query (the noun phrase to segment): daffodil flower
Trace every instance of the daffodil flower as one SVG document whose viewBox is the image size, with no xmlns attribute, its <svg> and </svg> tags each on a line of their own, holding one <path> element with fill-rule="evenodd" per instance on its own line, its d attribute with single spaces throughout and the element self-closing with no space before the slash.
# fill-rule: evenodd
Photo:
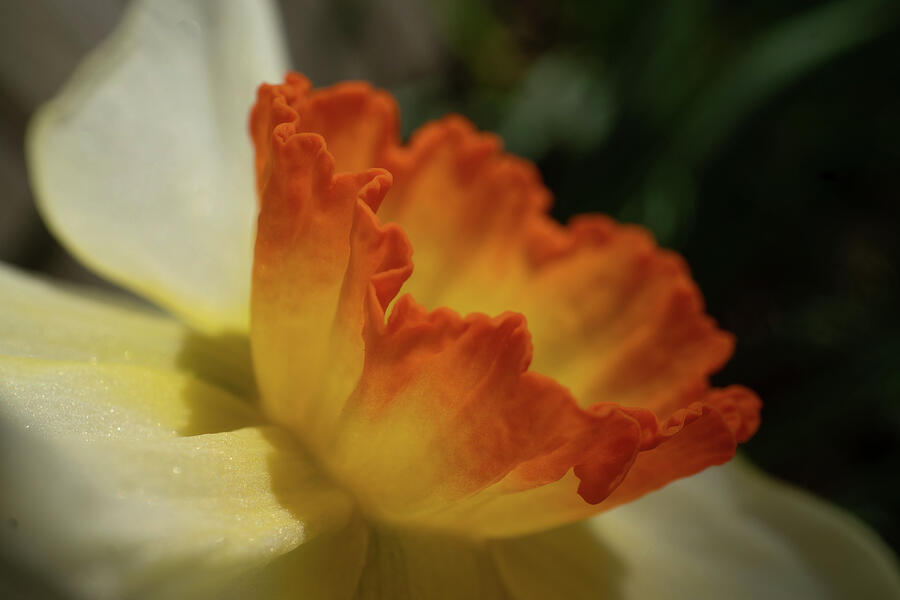
<svg viewBox="0 0 900 600">
<path fill-rule="evenodd" d="M 657 248 L 646 232 L 591 215 L 560 227 L 546 216 L 549 197 L 532 165 L 503 153 L 498 141 L 455 116 L 426 125 L 404 146 L 397 138 L 397 109 L 390 95 L 357 82 L 316 90 L 299 74 L 259 89 L 246 135 L 246 115 L 260 81 L 280 79 L 286 70 L 275 15 L 265 2 L 138 2 L 115 35 L 88 60 L 61 95 L 40 112 L 29 135 L 30 164 L 42 212 L 59 239 L 96 271 L 167 309 L 172 317 L 118 297 L 46 282 L 5 267 L 0 272 L 0 408 L 2 557 L 62 593 L 91 598 L 752 598 L 897 597 L 900 590 L 894 559 L 876 537 L 844 514 L 738 464 L 721 467 L 758 426 L 759 401 L 744 387 L 711 388 L 707 378 L 729 358 L 733 340 L 705 316 L 701 297 L 679 257 Z"/>
</svg>

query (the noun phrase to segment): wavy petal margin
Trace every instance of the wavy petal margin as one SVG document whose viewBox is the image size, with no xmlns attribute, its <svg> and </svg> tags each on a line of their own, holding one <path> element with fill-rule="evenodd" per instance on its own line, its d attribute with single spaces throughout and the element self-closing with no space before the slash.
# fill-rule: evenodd
<svg viewBox="0 0 900 600">
<path fill-rule="evenodd" d="M 419 134 L 407 151 L 392 144 L 396 112 L 384 94 L 359 83 L 314 91 L 304 77 L 291 73 L 283 85 L 262 85 L 249 125 L 255 141 L 261 207 L 254 272 L 251 339 L 264 407 L 270 417 L 296 431 L 333 477 L 354 493 L 367 512 L 380 521 L 415 523 L 452 529 L 461 525 L 482 535 L 515 535 L 584 517 L 731 458 L 738 443 L 756 430 L 759 400 L 743 387 L 717 391 L 704 386 L 708 367 L 689 356 L 667 376 L 668 357 L 692 346 L 681 343 L 708 331 L 730 351 L 731 341 L 704 317 L 691 290 L 679 280 L 671 299 L 664 293 L 658 326 L 650 321 L 648 342 L 627 344 L 618 370 L 626 382 L 644 383 L 647 372 L 660 371 L 658 389 L 679 394 L 670 410 L 643 401 L 606 393 L 610 401 L 579 402 L 553 379 L 528 370 L 533 353 L 523 316 L 505 312 L 494 320 L 476 313 L 465 318 L 443 307 L 430 313 L 408 295 L 398 300 L 385 324 L 385 312 L 411 271 L 409 244 L 400 228 L 380 225 L 373 211 L 391 199 L 405 198 L 411 211 L 433 208 L 439 194 L 453 217 L 480 203 L 483 209 L 466 221 L 496 252 L 475 243 L 489 265 L 504 248 L 515 254 L 534 232 L 514 217 L 538 178 L 527 162 L 499 155 L 499 143 L 490 136 L 476 136 L 462 119 L 450 118 Z M 381 169 L 335 173 L 335 164 L 354 165 L 373 158 L 386 160 L 407 183 L 397 191 L 390 173 Z M 566 246 L 565 234 L 557 234 L 556 245 L 540 258 L 545 264 L 577 253 L 577 240 Z M 603 258 L 622 270 L 621 249 L 604 250 Z M 545 208 L 549 198 L 537 192 L 527 196 L 533 210 Z M 662 271 L 679 273 L 675 258 L 664 257 Z M 430 184 L 416 189 L 416 167 Z M 476 188 L 455 189 L 454 176 Z M 335 137 L 339 154 L 332 156 L 329 137 Z M 657 259 L 653 246 L 646 250 L 651 266 Z M 445 229 L 456 233 L 465 223 L 453 223 Z"/>
<path fill-rule="evenodd" d="M 272 419 L 296 431 L 308 444 L 321 445 L 330 435 L 362 369 L 365 353 L 362 331 L 367 320 L 383 322 L 386 308 L 412 270 L 411 250 L 404 234 L 396 225 L 382 226 L 374 213 L 391 183 L 391 174 L 380 169 L 335 174 L 334 161 L 321 134 L 303 132 L 301 116 L 291 104 L 305 88 L 304 80 L 291 77 L 285 86 L 261 86 L 251 118 L 251 130 L 264 159 L 259 161 L 260 210 L 253 274 L 251 309 L 251 341 L 254 363 L 264 410 Z"/>
</svg>

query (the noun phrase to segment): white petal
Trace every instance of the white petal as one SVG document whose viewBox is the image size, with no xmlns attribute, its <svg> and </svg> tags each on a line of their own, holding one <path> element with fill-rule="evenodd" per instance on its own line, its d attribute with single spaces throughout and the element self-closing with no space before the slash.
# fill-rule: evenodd
<svg viewBox="0 0 900 600">
<path fill-rule="evenodd" d="M 251 427 L 228 431 L 246 421 L 248 407 L 216 387 L 167 371 L 131 366 L 64 363 L 31 359 L 0 358 L 0 488 L 0 512 L 5 524 L 0 530 L 0 554 L 52 579 L 62 589 L 92 598 L 146 597 L 151 598 L 217 597 L 235 581 L 323 533 L 343 528 L 353 512 L 352 500 L 322 479 L 287 433 L 274 427 Z M 313 574 L 296 573 L 300 580 Z"/>
<path fill-rule="evenodd" d="M 135 3 L 113 35 L 78 70 L 59 97 L 40 110 L 29 132 L 28 150 L 31 175 L 42 212 L 52 230 L 76 256 L 109 278 L 153 300 L 209 332 L 246 329 L 255 209 L 256 205 L 247 121 L 255 90 L 263 80 L 281 78 L 287 65 L 273 6 L 265 0 L 143 0 Z"/>
<path fill-rule="evenodd" d="M 12 561 L 36 573 L 31 578 L 88 597 L 221 597 L 224 590 L 246 589 L 248 598 L 263 590 L 320 590 L 324 597 L 348 584 L 343 562 L 331 579 L 320 577 L 322 548 L 331 548 L 351 510 L 350 499 L 323 481 L 285 433 L 271 428 L 246 427 L 261 422 L 258 413 L 244 400 L 205 380 L 247 384 L 242 378 L 223 375 L 240 368 L 240 357 L 219 343 L 196 336 L 171 319 L 111 295 L 61 288 L 0 266 L 0 355 L 0 417 L 0 563 Z M 318 531 L 338 529 L 319 541 Z M 360 567 L 349 567 L 351 583 Z"/>
<path fill-rule="evenodd" d="M 221 432 L 261 423 L 261 417 L 249 404 L 218 387 L 198 379 L 189 374 L 129 365 L 87 364 L 6 357 L 0 357 L 0 420 L 36 435 L 48 438 L 75 438 L 84 444 L 113 439 L 134 441 Z"/>
<path fill-rule="evenodd" d="M 900 598 L 900 576 L 896 559 L 872 532 L 843 512 L 800 491 L 778 483 L 738 462 L 706 471 L 592 519 L 588 523 L 516 540 L 497 542 L 494 547 L 498 563 L 514 599 L 610 597 L 625 600 L 722 598 L 735 599 L 875 599 Z"/>
<path fill-rule="evenodd" d="M 247 340 L 237 336 L 211 338 L 200 335 L 156 310 L 138 305 L 135 301 L 115 294 L 43 280 L 0 264 L 0 355 L 107 364 L 126 364 L 187 371 L 238 393 L 247 394 L 254 388 Z"/>
</svg>

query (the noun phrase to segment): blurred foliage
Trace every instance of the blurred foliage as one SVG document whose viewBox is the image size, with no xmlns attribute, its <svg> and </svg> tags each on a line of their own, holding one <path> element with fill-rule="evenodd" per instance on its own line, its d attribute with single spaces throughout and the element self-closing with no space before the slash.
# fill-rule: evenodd
<svg viewBox="0 0 900 600">
<path fill-rule="evenodd" d="M 710 313 L 739 337 L 738 354 L 716 381 L 745 383 L 758 391 L 766 403 L 763 427 L 745 451 L 765 469 L 843 504 L 874 526 L 896 548 L 900 548 L 900 284 L 897 268 L 900 263 L 900 180 L 900 1 L 884 0 L 713 2 L 706 0 L 509 1 L 441 0 L 434 7 L 451 59 L 447 70 L 394 87 L 404 111 L 404 132 L 448 111 L 463 112 L 483 128 L 501 132 L 510 150 L 536 160 L 556 198 L 554 214 L 563 221 L 574 213 L 600 211 L 650 227 L 662 244 L 684 252 L 707 298 Z"/>
</svg>

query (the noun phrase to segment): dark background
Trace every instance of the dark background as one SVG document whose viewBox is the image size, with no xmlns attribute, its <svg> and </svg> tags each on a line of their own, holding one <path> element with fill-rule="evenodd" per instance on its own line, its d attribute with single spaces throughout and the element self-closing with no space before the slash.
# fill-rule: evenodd
<svg viewBox="0 0 900 600">
<path fill-rule="evenodd" d="M 709 312 L 739 338 L 737 354 L 716 381 L 746 383 L 765 401 L 763 427 L 744 452 L 768 471 L 846 507 L 874 527 L 896 549 L 900 549 L 900 280 L 900 203 L 900 3 L 895 0 L 760 0 L 737 3 L 700 0 L 533 0 L 509 2 L 381 0 L 283 1 L 282 6 L 295 67 L 322 86 L 346 78 L 365 78 L 396 93 L 402 107 L 404 135 L 428 119 L 453 110 L 502 135 L 510 150 L 536 160 L 556 198 L 555 216 L 562 220 L 579 212 L 599 211 L 652 228 L 662 244 L 685 254 L 707 299 Z M 0 259 L 69 279 L 96 281 L 52 241 L 32 208 L 22 153 L 22 140 L 30 112 L 60 85 L 80 57 L 113 27 L 125 3 L 120 0 L 7 0 L 0 10 Z"/>
</svg>

